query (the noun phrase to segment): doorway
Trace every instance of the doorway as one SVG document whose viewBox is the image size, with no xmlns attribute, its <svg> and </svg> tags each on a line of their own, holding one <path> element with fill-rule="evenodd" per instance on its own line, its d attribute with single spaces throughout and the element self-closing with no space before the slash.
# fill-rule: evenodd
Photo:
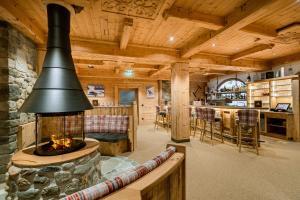
<svg viewBox="0 0 300 200">
<path fill-rule="evenodd" d="M 138 93 L 138 88 L 118 88 L 118 99 L 119 105 L 128 106 L 133 105 L 134 100 L 135 101 L 137 106 L 137 113 L 138 125 L 139 123 L 139 110 Z"/>
<path fill-rule="evenodd" d="M 129 88 L 131 89 L 125 89 L 119 88 L 119 104 L 122 105 L 132 105 L 135 100 L 137 104 L 138 106 L 138 89 L 133 88 L 135 89 Z"/>
</svg>

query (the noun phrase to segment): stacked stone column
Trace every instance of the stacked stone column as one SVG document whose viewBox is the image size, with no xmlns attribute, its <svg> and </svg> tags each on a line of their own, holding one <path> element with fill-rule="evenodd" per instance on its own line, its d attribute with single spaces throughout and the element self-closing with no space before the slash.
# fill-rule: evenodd
<svg viewBox="0 0 300 200">
<path fill-rule="evenodd" d="M 37 52 L 35 44 L 21 33 L 4 21 L 0 21 L 0 199 L 4 199 L 6 195 L 5 188 L 6 187 L 5 182 L 7 178 L 7 169 L 13 154 L 17 149 L 17 137 L 18 127 L 19 125 L 35 120 L 32 114 L 19 113 L 18 110 L 24 102 L 25 98 L 29 95 L 36 80 L 36 74 L 34 70 Z"/>
</svg>

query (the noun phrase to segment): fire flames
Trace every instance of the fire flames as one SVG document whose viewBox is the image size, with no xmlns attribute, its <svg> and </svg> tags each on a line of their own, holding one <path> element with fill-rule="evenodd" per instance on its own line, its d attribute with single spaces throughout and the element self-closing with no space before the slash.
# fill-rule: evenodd
<svg viewBox="0 0 300 200">
<path fill-rule="evenodd" d="M 56 136 L 58 135 L 53 135 L 55 134 L 51 135 L 51 143 L 53 148 L 56 149 L 62 149 L 66 147 L 69 148 L 67 147 L 71 147 L 72 143 L 72 138 L 65 138 L 61 139 Z"/>
</svg>

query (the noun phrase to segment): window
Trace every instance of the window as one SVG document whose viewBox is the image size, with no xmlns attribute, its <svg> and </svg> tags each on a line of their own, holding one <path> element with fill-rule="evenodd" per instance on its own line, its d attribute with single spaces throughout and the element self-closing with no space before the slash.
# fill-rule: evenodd
<svg viewBox="0 0 300 200">
<path fill-rule="evenodd" d="M 246 86 L 245 82 L 242 81 L 238 79 L 233 78 L 235 79 L 228 79 L 224 81 L 218 86 L 218 90 L 221 91 L 233 91 L 235 87 L 236 88 L 241 88 Z"/>
</svg>

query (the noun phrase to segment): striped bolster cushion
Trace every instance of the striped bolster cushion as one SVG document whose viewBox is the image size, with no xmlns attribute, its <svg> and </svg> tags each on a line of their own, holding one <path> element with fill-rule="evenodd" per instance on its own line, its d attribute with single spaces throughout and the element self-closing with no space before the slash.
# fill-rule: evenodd
<svg viewBox="0 0 300 200">
<path fill-rule="evenodd" d="M 159 166 L 174 154 L 176 150 L 176 148 L 172 146 L 171 146 L 166 149 L 166 150 L 162 152 L 157 156 L 153 159 L 148 161 L 141 165 L 139 165 L 128 170 L 124 172 L 120 175 L 115 177 L 110 180 L 107 180 L 94 186 L 85 189 L 72 194 L 65 197 L 60 200 L 95 200 L 105 196 L 129 184 L 142 177 L 153 170 Z"/>
</svg>

